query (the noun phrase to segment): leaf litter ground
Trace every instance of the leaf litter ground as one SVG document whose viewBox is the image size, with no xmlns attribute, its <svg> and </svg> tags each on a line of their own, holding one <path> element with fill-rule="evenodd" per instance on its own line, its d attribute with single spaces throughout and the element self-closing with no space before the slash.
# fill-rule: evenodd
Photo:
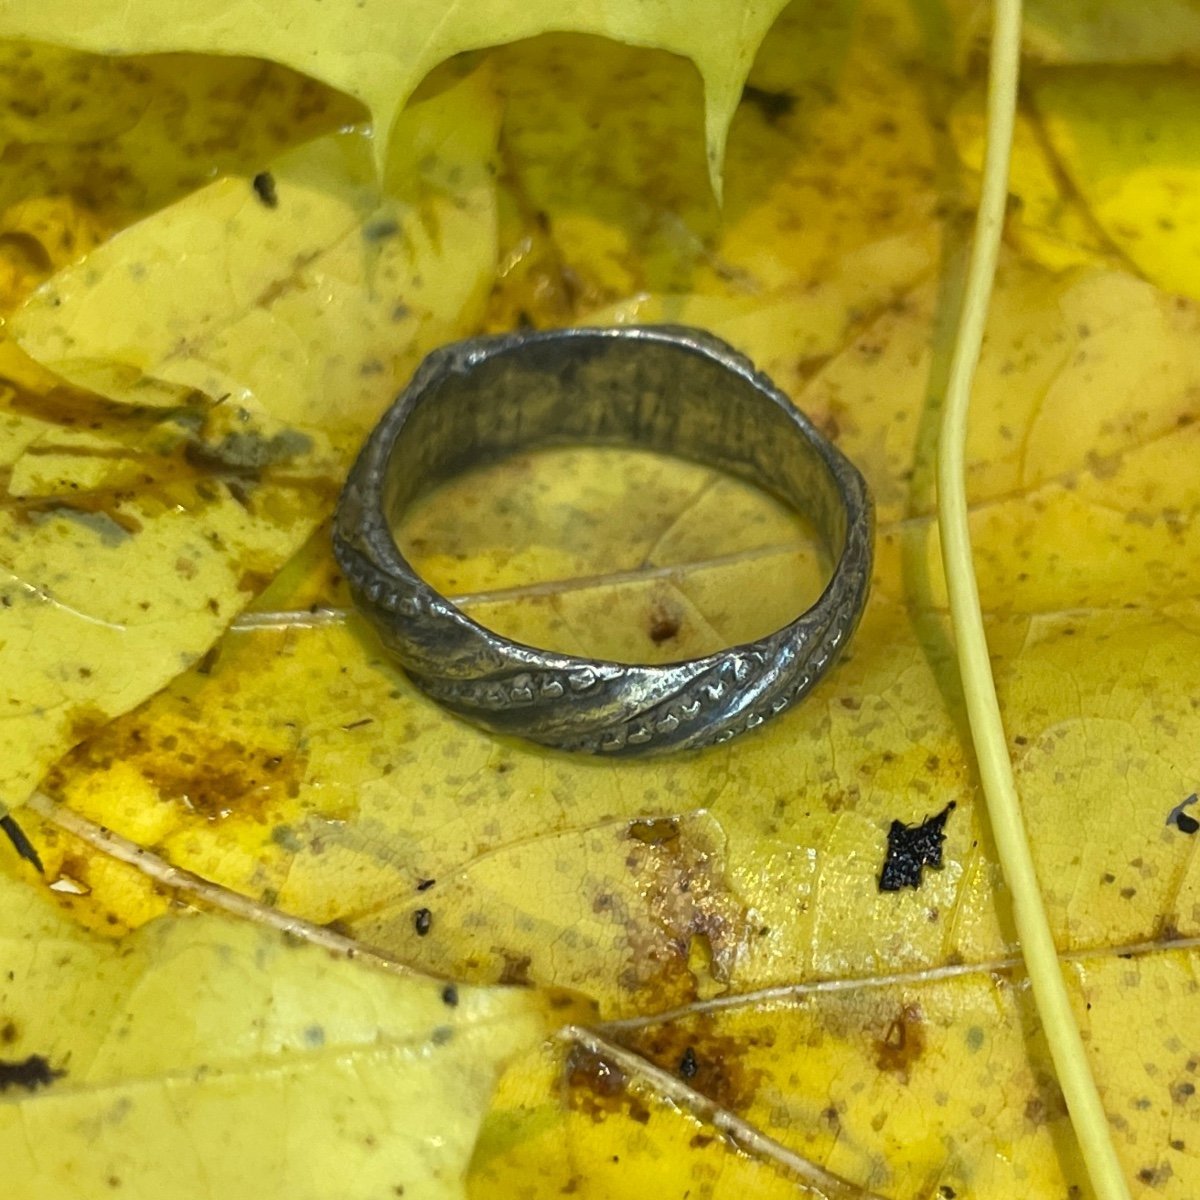
<svg viewBox="0 0 1200 1200">
<path fill-rule="evenodd" d="M 589 251 L 588 232 L 609 229 L 531 150 L 523 171 L 520 84 L 514 88 L 500 236 L 510 267 L 493 299 L 494 321 L 522 306 L 539 320 L 575 319 L 583 302 L 611 317 L 701 319 L 770 369 L 868 472 L 880 509 L 879 565 L 870 609 L 850 659 L 801 712 L 721 756 L 621 768 L 545 756 L 474 733 L 423 703 L 350 619 L 319 538 L 203 663 L 141 709 L 99 731 L 53 773 L 55 795 L 182 865 L 281 908 L 340 927 L 412 964 L 470 981 L 570 985 L 598 999 L 614 1039 L 748 1119 L 783 1145 L 886 1195 L 1064 1194 L 1082 1175 L 1019 972 L 996 873 L 978 819 L 946 649 L 928 481 L 927 389 L 940 364 L 931 336 L 947 304 L 937 266 L 947 177 L 925 110 L 930 88 L 879 24 L 855 36 L 837 106 L 810 79 L 790 79 L 767 45 L 732 139 L 727 219 L 714 247 L 703 210 L 672 243 L 668 221 L 616 219 L 612 256 Z M 973 531 L 999 681 L 1046 896 L 1129 1174 L 1147 1194 L 1187 1195 L 1194 1186 L 1194 1042 L 1186 1019 L 1197 913 L 1192 841 L 1165 819 L 1195 785 L 1196 560 L 1186 536 L 1195 507 L 1196 313 L 1119 272 L 1058 275 L 1013 259 L 1004 265 L 977 401 L 972 452 Z M 801 602 L 818 566 L 802 527 L 726 483 L 631 455 L 607 464 L 601 490 L 576 462 L 526 459 L 431 505 L 407 531 L 427 573 L 495 626 L 531 639 L 632 657 L 683 657 Z M 785 1185 L 602 1057 L 572 1059 L 540 1052 L 509 1071 L 485 1123 L 470 1185 L 476 1195 L 507 1194 L 515 1182 L 609 1196 L 688 1177 L 709 1190 Z M 50 870 L 88 894 L 68 902 L 84 920 L 128 929 L 167 907 L 145 878 L 45 829 L 37 842 Z M 951 800 L 944 868 L 899 898 L 877 892 L 889 821 L 921 822 Z M 862 162 L 833 153 L 867 126 L 883 155 L 899 136 L 897 202 L 821 217 L 807 194 L 851 195 Z M 799 141 L 795 164 L 739 198 L 737 165 Z M 513 49 L 515 79 L 570 54 L 553 43 Z M 647 514 L 635 538 L 603 517 L 628 497 Z M 647 71 L 645 56 L 611 48 L 612 73 Z M 776 224 L 788 211 L 819 214 L 781 241 Z M 538 497 L 545 525 L 531 538 L 524 514 Z"/>
</svg>

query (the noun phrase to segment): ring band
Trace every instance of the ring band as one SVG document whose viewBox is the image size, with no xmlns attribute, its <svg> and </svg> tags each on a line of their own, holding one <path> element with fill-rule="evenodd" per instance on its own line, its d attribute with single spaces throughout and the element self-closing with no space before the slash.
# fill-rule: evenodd
<svg viewBox="0 0 1200 1200">
<path fill-rule="evenodd" d="M 416 685 L 449 710 L 496 733 L 515 735 L 558 749 L 627 756 L 691 749 L 723 742 L 777 715 L 802 698 L 827 671 L 852 635 L 865 605 L 872 563 L 873 512 L 869 492 L 860 473 L 765 376 L 723 342 L 699 330 L 668 326 L 558 329 L 466 340 L 433 351 L 370 435 L 348 477 L 334 520 L 334 550 L 358 606 Z M 419 494 L 466 469 L 530 448 L 579 443 L 626 444 L 696 460 L 748 479 L 812 518 L 834 562 L 831 578 L 813 607 L 767 637 L 698 658 L 664 665 L 629 664 L 551 652 L 502 637 L 475 622 L 418 576 L 397 547 L 390 525 Z"/>
</svg>

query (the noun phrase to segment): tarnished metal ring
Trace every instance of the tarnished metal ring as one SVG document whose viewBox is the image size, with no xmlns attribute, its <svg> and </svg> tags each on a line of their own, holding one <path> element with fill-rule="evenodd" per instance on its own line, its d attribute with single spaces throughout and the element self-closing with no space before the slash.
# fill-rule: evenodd
<svg viewBox="0 0 1200 1200">
<path fill-rule="evenodd" d="M 346 482 L 334 523 L 334 550 L 358 605 L 416 685 L 445 707 L 481 726 L 560 749 L 624 756 L 697 748 L 728 740 L 787 710 L 815 685 L 850 639 L 865 605 L 872 564 L 873 514 L 868 488 L 859 472 L 766 377 L 726 344 L 701 331 L 668 325 L 529 332 L 461 341 L 432 352 L 367 440 Z M 703 462 L 752 481 L 812 518 L 835 564 L 827 586 L 812 608 L 769 636 L 691 660 L 661 665 L 626 664 L 546 651 L 499 636 L 473 620 L 419 577 L 397 547 L 392 524 L 417 495 L 452 475 L 531 447 L 581 443 L 623 443 Z"/>
</svg>

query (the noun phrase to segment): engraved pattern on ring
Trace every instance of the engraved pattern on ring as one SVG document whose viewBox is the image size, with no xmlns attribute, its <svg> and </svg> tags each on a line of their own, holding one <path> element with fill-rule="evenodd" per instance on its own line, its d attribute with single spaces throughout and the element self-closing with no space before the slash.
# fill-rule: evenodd
<svg viewBox="0 0 1200 1200">
<path fill-rule="evenodd" d="M 334 549 L 357 604 L 415 683 L 438 702 L 496 733 L 519 736 L 559 749 L 614 755 L 648 754 L 720 744 L 785 712 L 815 686 L 850 641 L 866 602 L 872 555 L 873 515 L 868 489 L 860 474 L 763 375 L 727 346 L 703 332 L 675 327 L 626 327 L 615 329 L 574 329 L 474 339 L 434 351 L 371 434 L 348 478 L 334 520 Z M 473 621 L 418 577 L 393 540 L 385 507 L 420 491 L 413 467 L 444 474 L 543 442 L 598 438 L 641 444 L 744 474 L 814 517 L 834 559 L 831 579 L 813 607 L 762 640 L 696 659 L 661 665 L 612 663 L 546 651 L 506 639 Z M 568 379 L 571 405 L 562 404 Z"/>
</svg>

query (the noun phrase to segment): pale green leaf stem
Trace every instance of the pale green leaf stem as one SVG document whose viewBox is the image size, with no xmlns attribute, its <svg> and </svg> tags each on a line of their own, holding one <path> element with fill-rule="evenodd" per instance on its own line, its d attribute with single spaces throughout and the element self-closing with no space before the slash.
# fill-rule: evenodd
<svg viewBox="0 0 1200 1200">
<path fill-rule="evenodd" d="M 1015 119 L 1020 50 L 1021 0 L 995 0 L 987 116 L 988 135 L 981 199 L 944 404 L 937 463 L 940 540 L 961 677 L 974 746 L 991 826 L 1012 900 L 1015 923 L 1051 1055 L 1098 1200 L 1128 1200 L 1129 1191 L 1111 1139 L 1109 1126 L 1070 1003 L 1040 892 L 1015 785 L 989 657 L 971 551 L 966 504 L 964 456 L 970 393 L 980 353 L 1006 208 L 1008 165 Z"/>
</svg>

